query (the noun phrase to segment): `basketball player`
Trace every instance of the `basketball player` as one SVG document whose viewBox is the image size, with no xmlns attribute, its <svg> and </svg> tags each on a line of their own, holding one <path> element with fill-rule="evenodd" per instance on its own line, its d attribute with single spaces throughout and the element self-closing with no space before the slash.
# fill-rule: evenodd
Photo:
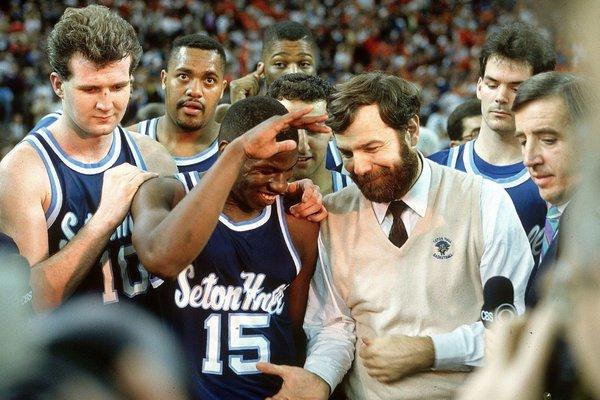
<svg viewBox="0 0 600 400">
<path fill-rule="evenodd" d="M 300 73 L 313 76 L 317 74 L 318 64 L 318 47 L 314 37 L 308 28 L 298 22 L 290 21 L 281 21 L 267 28 L 264 34 L 262 45 L 261 61 L 258 62 L 257 69 L 244 77 L 232 81 L 230 85 L 230 95 L 232 104 L 242 99 L 259 94 L 263 83 L 267 90 L 276 79 L 283 75 L 293 73 Z M 332 137 L 328 144 L 326 167 L 331 170 L 342 171 L 342 158 L 335 144 L 335 140 Z M 221 120 L 229 105 L 223 104 L 218 107 L 216 120 Z"/>
<path fill-rule="evenodd" d="M 298 161 L 294 169 L 293 179 L 301 179 L 308 178 L 319 187 L 323 195 L 337 191 L 348 185 L 350 181 L 349 177 L 334 170 L 326 169 L 326 157 L 329 139 L 331 135 L 316 133 L 300 129 L 298 149 L 299 154 Z M 331 85 L 326 81 L 318 77 L 299 73 L 294 73 L 279 76 L 268 89 L 268 95 L 278 100 L 290 111 L 294 111 L 310 105 L 313 109 L 312 114 L 319 115 L 326 113 L 327 99 L 332 90 Z"/>
<path fill-rule="evenodd" d="M 179 333 L 192 365 L 194 381 L 193 397 L 204 399 L 262 399 L 279 391 L 280 383 L 276 378 L 262 375 L 255 367 L 258 361 L 276 360 L 298 365 L 294 333 L 300 332 L 306 305 L 308 287 L 317 257 L 316 241 L 319 225 L 286 214 L 280 196 L 286 192 L 298 154 L 296 148 L 297 136 L 296 127 L 329 133 L 329 128 L 317 123 L 325 120 L 326 115 L 301 117 L 310 111 L 311 107 L 288 113 L 282 104 L 268 97 L 256 96 L 241 101 L 232 106 L 222 123 L 219 135 L 220 156 L 216 163 L 187 196 L 181 182 L 174 179 L 154 179 L 141 187 L 133 202 L 132 213 L 135 219 L 134 242 L 144 264 L 150 271 L 166 278 L 176 279 L 168 290 L 167 313 L 173 328 Z"/>
<path fill-rule="evenodd" d="M 506 189 L 512 200 L 529 240 L 533 256 L 536 261 L 541 250 L 546 207 L 527 169 L 524 165 L 519 144 L 514 135 L 515 129 L 514 117 L 511 107 L 520 84 L 533 75 L 554 69 L 556 59 L 551 44 L 531 27 L 522 23 L 514 23 L 505 26 L 487 38 L 480 57 L 480 75 L 477 85 L 477 98 L 481 100 L 482 125 L 477 139 L 430 156 L 432 160 L 455 169 L 479 175 L 496 182 Z"/>
<path fill-rule="evenodd" d="M 172 45 L 166 69 L 161 71 L 161 82 L 165 95 L 165 115 L 140 122 L 127 128 L 148 136 L 164 145 L 173 157 L 180 172 L 205 171 L 216 161 L 218 150 L 217 138 L 219 126 L 214 120 L 215 109 L 227 85 L 224 79 L 226 60 L 225 52 L 221 44 L 208 36 L 200 34 L 193 34 L 177 38 Z"/>
<path fill-rule="evenodd" d="M 176 170 L 170 156 L 159 144 L 147 137 L 128 133 L 118 125 L 124 115 L 129 98 L 132 75 L 138 63 L 142 50 L 132 26 L 104 6 L 92 5 L 80 9 L 68 8 L 50 33 L 48 40 L 48 55 L 52 71 L 50 79 L 54 91 L 61 100 L 63 112 L 49 125 L 29 135 L 9 153 L 0 165 L 0 230 L 11 236 L 32 267 L 31 278 L 34 305 L 38 310 L 57 307 L 68 298 L 77 294 L 90 293 L 104 304 L 130 299 L 145 303 L 150 289 L 148 273 L 139 263 L 131 242 L 132 220 L 128 213 L 133 196 L 141 183 L 161 173 L 173 174 Z"/>
</svg>

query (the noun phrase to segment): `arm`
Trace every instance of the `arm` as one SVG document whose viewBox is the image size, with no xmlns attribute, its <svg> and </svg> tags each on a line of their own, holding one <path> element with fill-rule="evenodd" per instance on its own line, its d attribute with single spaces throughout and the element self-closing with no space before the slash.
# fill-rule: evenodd
<svg viewBox="0 0 600 400">
<path fill-rule="evenodd" d="M 135 132 L 129 132 L 137 144 L 146 164 L 147 170 L 157 173 L 162 176 L 171 176 L 177 174 L 177 167 L 173 159 L 166 149 L 166 148 L 156 141 L 149 137 Z"/>
<path fill-rule="evenodd" d="M 37 153 L 27 143 L 22 143 L 0 164 L 0 229 L 13 237 L 23 256 L 27 258 L 32 267 L 30 280 L 34 298 L 34 307 L 41 310 L 57 307 L 80 283 L 104 248 L 114 230 L 122 221 L 128 210 L 131 199 L 140 184 L 155 174 L 143 172 L 127 163 L 105 172 L 101 201 L 97 211 L 78 233 L 57 253 L 49 256 L 48 239 L 44 208 L 49 206 L 50 198 L 50 189 L 47 173 Z"/>
<path fill-rule="evenodd" d="M 524 313 L 524 295 L 527 281 L 533 267 L 533 260 L 526 236 L 511 200 L 505 190 L 491 181 L 483 180 L 481 194 L 481 214 L 484 242 L 484 249 L 480 265 L 480 269 L 482 285 L 492 276 L 502 275 L 510 279 L 513 284 L 515 296 L 515 306 L 519 314 Z M 463 365 L 474 366 L 481 365 L 485 350 L 484 339 L 484 330 L 482 322 L 475 322 L 457 328 L 451 332 L 431 336 L 434 343 L 436 359 L 435 368 L 440 369 L 460 369 Z"/>
<path fill-rule="evenodd" d="M 220 214 L 231 189 L 237 178 L 241 167 L 247 158 L 267 158 L 281 151 L 294 149 L 295 145 L 293 141 L 276 142 L 275 138 L 277 134 L 291 126 L 311 126 L 323 132 L 328 129 L 319 124 L 326 116 L 304 117 L 312 108 L 270 118 L 226 145 L 216 163 L 207 171 L 198 185 L 184 197 L 170 213 L 154 225 L 142 220 L 142 227 L 139 223 L 139 215 L 144 206 L 141 200 L 137 201 L 132 214 L 136 220 L 134 231 L 134 243 L 142 263 L 149 271 L 168 278 L 175 278 L 179 272 L 193 261 L 206 245 L 216 225 Z"/>
<path fill-rule="evenodd" d="M 295 330 L 301 331 L 306 309 L 310 282 L 314 273 L 318 253 L 317 244 L 317 240 L 319 225 L 290 215 L 286 215 L 292 240 L 297 250 L 299 251 L 302 265 L 300 272 L 293 282 L 289 289 L 290 293 L 290 305 L 289 310 L 293 325 Z"/>
</svg>

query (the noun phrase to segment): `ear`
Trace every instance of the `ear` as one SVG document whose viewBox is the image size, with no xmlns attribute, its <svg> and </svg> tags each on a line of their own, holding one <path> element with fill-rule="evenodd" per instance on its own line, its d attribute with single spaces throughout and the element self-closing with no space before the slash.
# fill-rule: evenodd
<svg viewBox="0 0 600 400">
<path fill-rule="evenodd" d="M 221 96 L 220 94 L 220 99 L 222 99 L 224 93 L 227 87 L 228 83 L 228 81 L 224 79 L 222 82 L 223 82 Z"/>
<path fill-rule="evenodd" d="M 221 153 L 225 150 L 226 146 L 230 143 L 226 140 L 221 140 L 219 143 L 219 153 Z"/>
<path fill-rule="evenodd" d="M 63 82 L 59 75 L 55 72 L 50 73 L 50 79 L 53 90 L 57 96 L 61 99 L 63 99 L 64 95 L 63 88 Z"/>
<path fill-rule="evenodd" d="M 481 89 L 483 82 L 482 78 L 480 77 L 479 76 L 476 88 L 476 95 L 477 99 L 481 100 Z"/>
<path fill-rule="evenodd" d="M 265 63 L 261 61 L 260 60 L 257 64 L 257 70 L 259 79 L 260 78 L 264 78 L 265 75 L 264 74 Z"/>
<path fill-rule="evenodd" d="M 413 147 L 417 145 L 419 134 L 420 123 L 419 116 L 415 114 L 414 116 L 409 119 L 407 126 L 407 133 L 409 137 L 409 144 Z"/>
<path fill-rule="evenodd" d="M 167 71 L 163 69 L 162 71 L 161 69 L 161 86 L 164 91 L 166 89 L 166 85 Z"/>
</svg>

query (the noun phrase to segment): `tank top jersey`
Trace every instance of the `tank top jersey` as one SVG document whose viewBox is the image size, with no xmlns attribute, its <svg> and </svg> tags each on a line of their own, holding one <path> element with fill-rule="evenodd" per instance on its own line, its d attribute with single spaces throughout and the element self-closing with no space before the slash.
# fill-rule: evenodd
<svg viewBox="0 0 600 400">
<path fill-rule="evenodd" d="M 48 233 L 49 254 L 55 254 L 71 240 L 96 211 L 100 202 L 104 173 L 108 169 L 124 163 L 129 163 L 145 170 L 146 166 L 134 139 L 119 126 L 113 132 L 113 141 L 107 155 L 98 163 L 86 164 L 69 157 L 64 151 L 48 129 L 42 128 L 26 136 L 23 140 L 31 145 L 42 160 L 48 175 L 51 189 L 51 203 L 45 214 Z M 131 238 L 133 225 L 131 215 L 128 214 L 112 235 L 107 245 L 82 281 L 77 287 L 71 297 L 88 294 L 105 304 L 117 303 L 122 301 L 133 302 L 154 312 L 158 311 L 158 304 L 150 293 L 149 274 L 141 265 L 133 248 Z"/>
<path fill-rule="evenodd" d="M 177 166 L 179 172 L 183 173 L 192 172 L 203 172 L 207 170 L 215 163 L 218 156 L 218 141 L 216 138 L 206 149 L 191 157 L 182 157 L 172 156 Z M 146 135 L 157 141 L 157 125 L 160 117 L 142 121 L 138 123 L 137 128 L 139 133 Z"/>
<path fill-rule="evenodd" d="M 57 111 L 47 114 L 38 121 L 34 127 L 29 133 L 32 133 L 37 131 L 42 128 L 46 128 L 47 127 L 57 120 L 62 114 L 62 110 L 57 110 Z"/>
<path fill-rule="evenodd" d="M 547 206 L 545 202 L 540 196 L 538 188 L 533 181 L 527 169 L 522 162 L 505 166 L 496 166 L 488 163 L 478 156 L 474 148 L 474 140 L 462 145 L 441 151 L 430 156 L 431 160 L 454 169 L 482 176 L 499 184 L 505 189 L 511 198 L 524 229 L 528 237 L 534 260 L 538 261 L 542 244 Z"/>
<path fill-rule="evenodd" d="M 342 158 L 336 143 L 335 138 L 332 137 L 330 141 L 328 142 L 328 146 L 326 156 L 326 167 L 328 170 L 335 171 L 346 174 L 343 169 L 343 163 Z"/>
<path fill-rule="evenodd" d="M 276 377 L 260 373 L 256 368 L 256 362 L 261 361 L 298 366 L 291 322 L 288 312 L 289 304 L 289 286 L 300 271 L 301 263 L 288 231 L 282 202 L 278 197 L 276 203 L 265 208 L 259 216 L 245 222 L 233 222 L 222 214 L 214 231 L 202 253 L 174 281 L 166 283 L 168 300 L 166 319 L 180 338 L 191 367 L 193 382 L 193 399 L 264 399 L 280 390 L 281 381 Z"/>
</svg>

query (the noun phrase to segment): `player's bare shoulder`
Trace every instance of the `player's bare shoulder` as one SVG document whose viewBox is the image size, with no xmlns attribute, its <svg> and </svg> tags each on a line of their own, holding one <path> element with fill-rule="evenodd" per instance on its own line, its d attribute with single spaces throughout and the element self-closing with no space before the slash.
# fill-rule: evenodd
<svg viewBox="0 0 600 400">
<path fill-rule="evenodd" d="M 139 148 L 146 163 L 149 171 L 156 172 L 162 175 L 172 175 L 177 173 L 177 168 L 174 161 L 166 148 L 155 140 L 145 135 L 131 131 L 130 130 L 129 133 Z"/>
<path fill-rule="evenodd" d="M 299 218 L 287 213 L 286 214 L 286 220 L 291 237 L 294 244 L 301 253 L 311 253 L 316 250 L 316 244 L 320 225 L 317 223 L 309 221 L 304 218 Z"/>
<path fill-rule="evenodd" d="M 50 193 L 50 184 L 47 171 L 40 154 L 34 149 L 30 143 L 23 141 L 18 144 L 4 157 L 0 163 L 0 192 L 5 192 L 17 189 L 22 190 L 27 190 L 28 195 L 32 196 L 36 194 L 45 195 Z"/>
</svg>

